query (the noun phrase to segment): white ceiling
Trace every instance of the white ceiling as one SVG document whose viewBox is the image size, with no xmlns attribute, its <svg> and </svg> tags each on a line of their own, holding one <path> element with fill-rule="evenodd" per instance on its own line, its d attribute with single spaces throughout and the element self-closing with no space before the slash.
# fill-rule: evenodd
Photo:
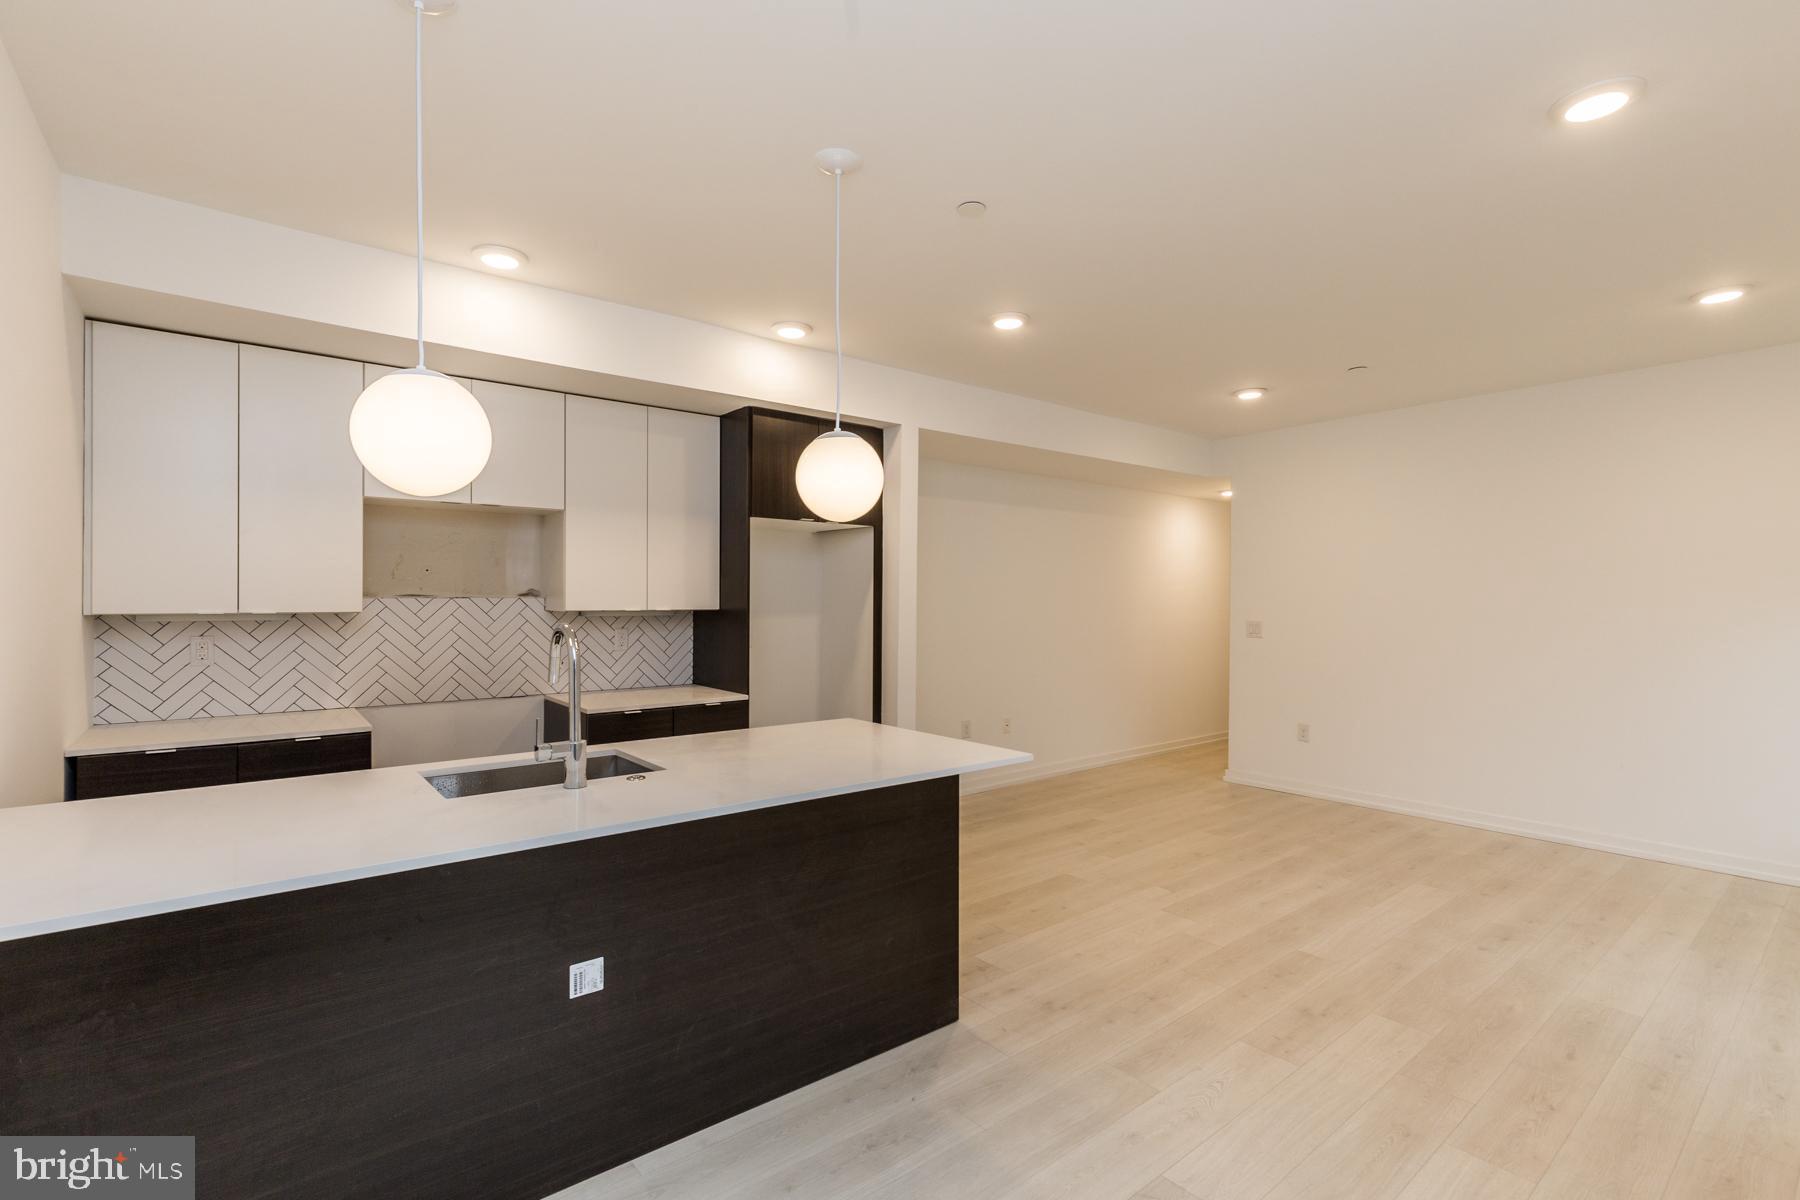
<svg viewBox="0 0 1800 1200">
<path fill-rule="evenodd" d="M 1800 10 L 1793 0 L 1257 0 L 724 0 L 622 4 L 614 0 L 462 0 L 458 12 L 427 24 L 428 250 L 433 258 L 468 264 L 468 247 L 491 240 L 525 248 L 531 281 L 763 334 L 779 318 L 830 329 L 830 184 L 810 163 L 819 146 L 852 145 L 869 164 L 846 182 L 846 350 L 854 356 L 1215 436 L 1786 341 L 1800 336 L 1800 81 L 1792 67 Z M 395 0 L 155 0 L 0 0 L 0 32 L 65 171 L 397 251 L 411 249 L 411 19 Z M 1592 127 L 1556 127 L 1546 109 L 1566 91 L 1622 73 L 1648 78 L 1642 102 Z M 1703 287 L 1754 283 L 1743 304 L 1704 311 L 1683 302 Z M 1014 308 L 1033 316 L 1022 335 L 996 335 L 985 316 Z M 1274 390 L 1253 407 L 1226 394 L 1252 382 Z M 978 221 L 953 212 L 969 197 L 990 205 Z"/>
</svg>

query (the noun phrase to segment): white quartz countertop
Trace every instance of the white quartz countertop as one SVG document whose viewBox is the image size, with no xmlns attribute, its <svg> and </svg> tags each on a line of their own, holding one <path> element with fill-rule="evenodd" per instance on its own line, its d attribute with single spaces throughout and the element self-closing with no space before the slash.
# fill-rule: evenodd
<svg viewBox="0 0 1800 1200">
<path fill-rule="evenodd" d="M 746 694 L 695 685 L 670 686 L 586 692 L 581 695 L 581 706 L 584 714 L 618 713 L 649 709 L 745 701 L 751 698 Z M 548 690 L 545 697 L 567 705 L 567 691 Z"/>
<path fill-rule="evenodd" d="M 154 750 L 371 732 L 370 723 L 355 709 L 327 710 L 92 726 L 66 747 L 66 754 L 74 757 Z"/>
<path fill-rule="evenodd" d="M 1029 762 L 1028 753 L 849 719 L 618 743 L 625 754 L 662 768 L 640 780 L 602 779 L 577 792 L 552 785 L 452 800 L 441 797 L 425 780 L 454 768 L 531 761 L 519 755 L 0 809 L 0 941 L 910 782 Z"/>
</svg>

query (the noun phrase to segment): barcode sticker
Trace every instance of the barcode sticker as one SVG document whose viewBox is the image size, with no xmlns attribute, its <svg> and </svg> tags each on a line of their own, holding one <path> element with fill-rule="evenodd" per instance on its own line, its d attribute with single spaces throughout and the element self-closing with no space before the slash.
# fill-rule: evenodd
<svg viewBox="0 0 1800 1200">
<path fill-rule="evenodd" d="M 573 999 L 603 990 L 604 986 L 604 957 L 599 957 L 571 965 L 569 969 L 569 998 Z"/>
</svg>

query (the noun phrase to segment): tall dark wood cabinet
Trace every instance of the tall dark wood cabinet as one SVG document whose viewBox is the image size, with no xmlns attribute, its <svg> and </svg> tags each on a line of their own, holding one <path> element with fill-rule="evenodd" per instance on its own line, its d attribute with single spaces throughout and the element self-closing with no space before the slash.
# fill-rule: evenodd
<svg viewBox="0 0 1800 1200">
<path fill-rule="evenodd" d="M 720 608 L 694 614 L 694 683 L 749 694 L 750 519 L 820 521 L 802 502 L 794 480 L 799 458 L 809 444 L 832 425 L 831 419 L 746 407 L 721 417 L 720 446 Z M 872 715 L 881 720 L 882 506 L 881 502 L 853 523 L 874 529 L 874 658 Z M 843 427 L 860 435 L 882 456 L 885 439 L 881 428 L 847 423 Z"/>
</svg>

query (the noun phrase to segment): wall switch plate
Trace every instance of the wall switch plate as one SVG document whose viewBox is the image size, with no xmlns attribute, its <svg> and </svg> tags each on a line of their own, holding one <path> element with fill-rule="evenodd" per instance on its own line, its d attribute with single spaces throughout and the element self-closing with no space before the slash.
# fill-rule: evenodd
<svg viewBox="0 0 1800 1200">
<path fill-rule="evenodd" d="M 1301 723 L 1297 725 L 1297 741 L 1305 743 L 1310 743 L 1310 725 L 1306 723 Z"/>
<path fill-rule="evenodd" d="M 1263 622 L 1260 620 L 1250 620 L 1246 621 L 1245 632 L 1247 638 L 1260 639 L 1263 637 Z"/>
<path fill-rule="evenodd" d="M 205 637 L 197 637 L 189 639 L 189 662 L 195 665 L 203 665 L 210 662 L 213 648 L 212 639 Z"/>
<path fill-rule="evenodd" d="M 604 957 L 598 957 L 569 966 L 569 998 L 573 999 L 604 990 Z"/>
<path fill-rule="evenodd" d="M 966 740 L 972 738 L 972 724 L 970 720 L 965 719 L 960 722 L 960 737 Z"/>
</svg>

